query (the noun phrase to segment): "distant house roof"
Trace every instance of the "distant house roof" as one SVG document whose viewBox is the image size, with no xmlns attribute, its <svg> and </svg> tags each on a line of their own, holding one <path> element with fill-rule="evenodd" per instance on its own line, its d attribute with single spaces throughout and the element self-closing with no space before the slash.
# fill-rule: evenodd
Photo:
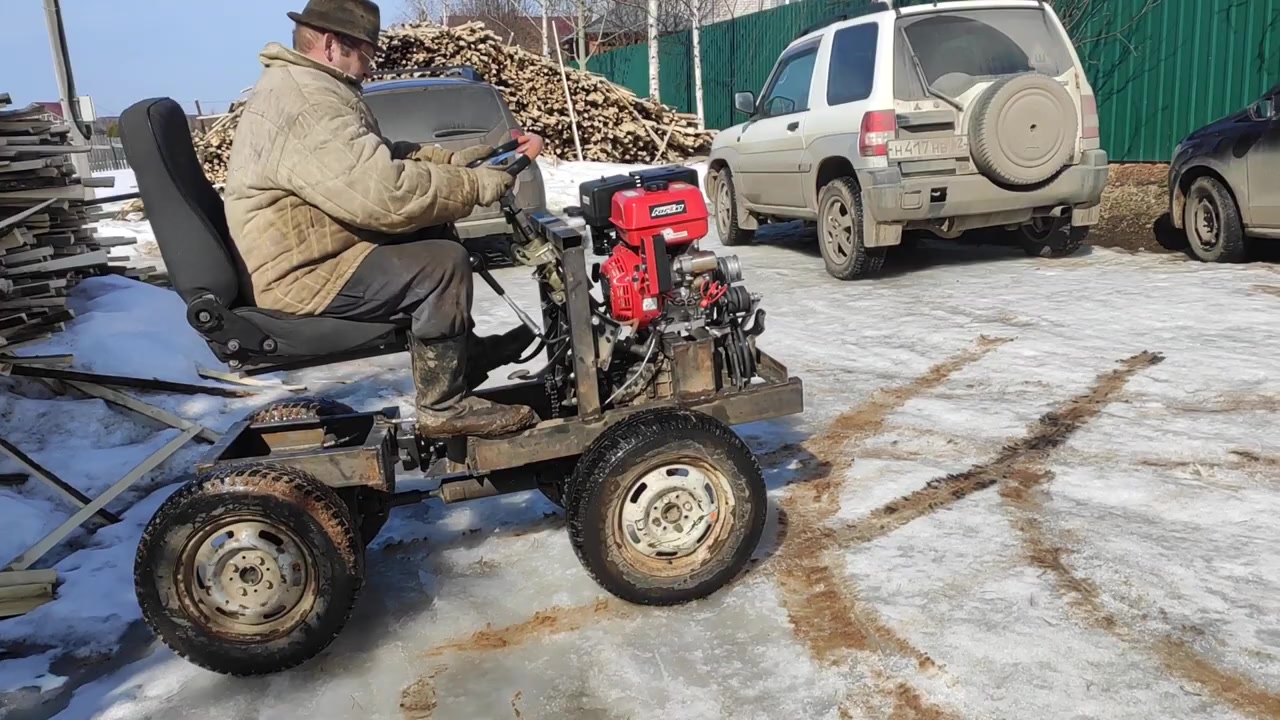
<svg viewBox="0 0 1280 720">
<path fill-rule="evenodd" d="M 472 15 L 450 15 L 447 20 L 447 27 L 456 27 L 473 22 L 483 22 L 487 28 L 509 43 L 530 51 L 540 53 L 542 48 L 542 16 L 515 15 L 501 18 Z M 572 18 L 565 16 L 548 16 L 548 44 L 553 46 L 556 35 L 563 42 L 574 35 L 574 24 Z"/>
<path fill-rule="evenodd" d="M 61 102 L 54 102 L 43 101 L 35 103 L 43 108 L 46 112 L 55 116 L 60 119 L 64 119 L 63 108 Z"/>
</svg>

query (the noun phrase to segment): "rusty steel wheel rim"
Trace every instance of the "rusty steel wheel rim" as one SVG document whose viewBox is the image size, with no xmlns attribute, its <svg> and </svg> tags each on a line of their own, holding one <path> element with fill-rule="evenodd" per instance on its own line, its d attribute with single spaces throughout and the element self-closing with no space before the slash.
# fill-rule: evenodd
<svg viewBox="0 0 1280 720">
<path fill-rule="evenodd" d="M 664 458 L 631 475 L 622 493 L 611 524 L 615 543 L 632 566 L 654 577 L 676 577 L 694 572 L 714 557 L 732 530 L 735 501 L 727 476 L 704 459 L 684 456 Z"/>
<path fill-rule="evenodd" d="M 194 534 L 182 549 L 178 590 L 183 605 L 192 617 L 200 619 L 210 631 L 223 636 L 261 642 L 287 634 L 303 621 L 315 606 L 318 586 L 315 560 L 311 549 L 287 528 L 255 514 L 220 518 L 207 524 Z"/>
<path fill-rule="evenodd" d="M 1197 243 L 1205 250 L 1211 250 L 1219 244 L 1220 224 L 1217 207 L 1208 196 L 1200 196 L 1196 201 L 1193 207 L 1193 224 Z"/>
</svg>

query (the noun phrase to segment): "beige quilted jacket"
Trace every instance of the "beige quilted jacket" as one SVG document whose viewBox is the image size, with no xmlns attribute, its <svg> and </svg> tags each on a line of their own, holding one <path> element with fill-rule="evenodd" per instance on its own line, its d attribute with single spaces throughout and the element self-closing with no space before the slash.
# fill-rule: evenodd
<svg viewBox="0 0 1280 720">
<path fill-rule="evenodd" d="M 494 171 L 475 171 L 447 164 L 453 155 L 446 150 L 386 141 L 362 98 L 359 84 L 353 78 L 273 42 L 259 55 L 265 69 L 245 107 L 233 141 L 224 195 L 229 229 L 251 277 L 257 306 L 300 315 L 318 314 L 326 308 L 372 249 L 393 235 L 460 220 L 473 211 Z"/>
</svg>

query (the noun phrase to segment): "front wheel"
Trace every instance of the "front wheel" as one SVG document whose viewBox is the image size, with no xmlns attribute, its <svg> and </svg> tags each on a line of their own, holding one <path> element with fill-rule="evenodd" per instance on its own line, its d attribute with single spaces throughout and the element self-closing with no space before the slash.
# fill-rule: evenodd
<svg viewBox="0 0 1280 720">
<path fill-rule="evenodd" d="M 675 605 L 704 597 L 724 586 L 743 569 L 761 538 L 767 510 L 765 487 L 759 466 L 750 449 L 730 428 L 706 414 L 667 408 L 629 418 L 603 433 L 580 459 L 569 485 L 568 517 L 572 547 L 588 572 L 605 590 L 629 602 L 650 605 Z"/>
<path fill-rule="evenodd" d="M 233 675 L 258 675 L 284 670 L 312 658 L 330 644 L 348 620 L 363 581 L 363 549 L 348 508 L 334 491 L 303 472 L 279 465 L 262 463 L 220 470 L 187 484 L 164 502 L 145 529 L 137 551 L 134 572 L 135 590 L 145 621 L 159 639 L 180 656 L 211 671 Z"/>
<path fill-rule="evenodd" d="M 1192 253 L 1203 262 L 1238 263 L 1246 259 L 1248 248 L 1243 226 L 1235 200 L 1222 184 L 1215 178 L 1206 176 L 1196 179 L 1188 191 L 1184 211 L 1184 225 Z"/>
</svg>

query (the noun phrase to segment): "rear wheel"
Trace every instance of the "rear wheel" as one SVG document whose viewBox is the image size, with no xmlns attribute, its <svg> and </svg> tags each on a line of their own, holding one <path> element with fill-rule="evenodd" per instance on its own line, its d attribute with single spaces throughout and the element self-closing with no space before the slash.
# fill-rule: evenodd
<svg viewBox="0 0 1280 720">
<path fill-rule="evenodd" d="M 1062 258 L 1070 256 L 1078 252 L 1085 243 L 1089 230 L 1089 226 L 1075 227 L 1071 225 L 1069 218 L 1060 218 L 1044 217 L 1035 219 L 1030 223 L 1021 226 L 1012 232 L 1019 245 L 1029 257 Z"/>
<path fill-rule="evenodd" d="M 882 267 L 886 256 L 887 248 L 869 248 L 865 246 L 861 194 L 855 180 L 849 177 L 842 177 L 829 182 L 821 191 L 819 201 L 818 235 L 821 253 L 828 273 L 841 280 L 848 280 L 878 273 Z"/>
<path fill-rule="evenodd" d="M 741 215 L 731 170 L 726 166 L 718 171 L 713 185 L 716 226 L 722 244 L 729 247 L 747 245 L 753 241 L 756 230 L 743 228 L 740 223 Z"/>
<path fill-rule="evenodd" d="M 261 424 L 305 421 L 328 417 L 352 414 L 357 412 L 347 404 L 324 397 L 300 396 L 272 403 L 254 412 L 249 418 L 252 423 Z M 388 519 L 390 510 L 382 493 L 364 489 L 349 489 L 340 495 L 346 503 L 359 529 L 363 544 L 367 546 L 378 534 Z M 330 437 L 325 441 L 330 445 L 341 445 L 357 439 L 356 434 L 342 437 Z"/>
<path fill-rule="evenodd" d="M 1201 177 L 1194 181 L 1187 195 L 1184 211 L 1184 225 L 1192 253 L 1203 262 L 1236 263 L 1246 260 L 1248 247 L 1238 209 L 1234 199 L 1221 182 L 1212 177 Z"/>
<path fill-rule="evenodd" d="M 144 619 L 156 635 L 177 654 L 206 669 L 230 675 L 258 675 L 287 669 L 314 657 L 332 642 L 348 620 L 363 581 L 363 552 L 349 510 L 336 493 L 306 473 L 287 467 L 265 463 L 220 469 L 185 486 L 163 503 L 142 534 L 134 568 L 135 589 Z"/>
<path fill-rule="evenodd" d="M 607 591 L 629 602 L 652 605 L 674 605 L 705 597 L 725 585 L 742 570 L 761 538 L 767 507 L 764 481 L 753 453 L 730 428 L 707 415 L 684 410 L 666 409 L 631 418 L 609 429 L 595 441 L 577 464 L 567 498 L 570 538 L 576 553 L 591 576 Z"/>
<path fill-rule="evenodd" d="M 352 408 L 344 403 L 321 397 L 300 396 L 272 403 L 257 410 L 248 417 L 253 424 L 278 423 L 312 419 L 322 417 L 350 414 L 355 412 Z"/>
</svg>

